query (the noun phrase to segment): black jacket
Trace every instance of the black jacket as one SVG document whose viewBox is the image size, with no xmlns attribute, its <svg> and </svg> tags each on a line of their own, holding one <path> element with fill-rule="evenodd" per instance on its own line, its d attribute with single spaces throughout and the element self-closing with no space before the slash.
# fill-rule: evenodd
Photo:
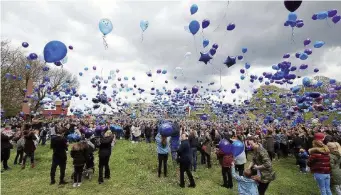
<svg viewBox="0 0 341 195">
<path fill-rule="evenodd" d="M 190 145 L 188 140 L 183 140 L 183 142 L 182 140 L 179 148 L 177 152 L 178 154 L 178 158 L 180 163 L 185 164 L 189 164 L 191 163 L 191 159 L 192 155 L 191 154 L 191 150 Z"/>
<path fill-rule="evenodd" d="M 152 131 L 151 127 L 147 126 L 146 125 L 145 132 L 145 137 L 151 137 L 152 135 Z"/>
<path fill-rule="evenodd" d="M 191 148 L 197 148 L 199 146 L 198 139 L 197 137 L 193 136 L 189 136 L 189 143 Z"/>
<path fill-rule="evenodd" d="M 80 166 L 84 165 L 86 161 L 86 152 L 83 150 L 71 150 L 71 154 L 70 152 L 72 159 L 73 157 L 73 165 Z"/>
<path fill-rule="evenodd" d="M 67 160 L 67 156 L 66 151 L 68 150 L 67 139 L 59 135 L 52 137 L 51 142 L 51 147 L 53 150 L 53 160 L 60 160 L 65 161 Z"/>
<path fill-rule="evenodd" d="M 11 140 L 13 136 L 10 137 L 2 133 L 1 134 L 1 149 L 12 149 L 13 147 L 11 143 L 10 144 L 10 140 Z"/>
<path fill-rule="evenodd" d="M 108 136 L 110 137 L 104 137 L 100 139 L 99 154 L 100 159 L 102 157 L 106 157 L 111 155 L 111 144 L 113 140 L 113 136 Z"/>
</svg>

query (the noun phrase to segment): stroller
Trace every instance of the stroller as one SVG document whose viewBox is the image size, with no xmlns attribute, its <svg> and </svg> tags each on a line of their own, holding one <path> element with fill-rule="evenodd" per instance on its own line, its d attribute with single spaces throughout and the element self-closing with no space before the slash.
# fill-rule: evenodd
<svg viewBox="0 0 341 195">
<path fill-rule="evenodd" d="M 95 171 L 94 160 L 94 155 L 95 147 L 91 140 L 85 140 L 82 142 L 86 142 L 88 146 L 86 153 L 87 153 L 86 163 L 85 163 L 82 175 L 83 177 L 89 180 L 91 180 L 93 175 Z M 74 175 L 72 172 L 71 179 L 73 179 Z"/>
</svg>

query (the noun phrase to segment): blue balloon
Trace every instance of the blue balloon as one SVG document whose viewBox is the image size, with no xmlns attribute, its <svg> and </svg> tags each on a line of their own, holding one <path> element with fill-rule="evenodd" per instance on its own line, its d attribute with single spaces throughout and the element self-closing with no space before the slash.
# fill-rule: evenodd
<svg viewBox="0 0 341 195">
<path fill-rule="evenodd" d="M 112 31 L 113 27 L 112 22 L 108 19 L 101 19 L 99 23 L 99 30 L 101 31 L 103 35 L 107 35 L 108 34 Z"/>
<path fill-rule="evenodd" d="M 173 125 L 171 123 L 167 122 L 166 122 L 162 124 L 161 124 L 158 129 L 160 134 L 163 136 L 170 136 L 172 135 L 174 130 L 173 129 Z"/>
<path fill-rule="evenodd" d="M 309 56 L 305 53 L 301 53 L 299 57 L 301 60 L 306 60 L 308 57 Z"/>
<path fill-rule="evenodd" d="M 249 63 L 245 63 L 245 69 L 249 69 L 251 66 Z"/>
<path fill-rule="evenodd" d="M 295 22 L 297 19 L 297 14 L 293 12 L 292 12 L 288 14 L 288 21 L 290 21 Z"/>
<path fill-rule="evenodd" d="M 190 22 L 189 27 L 190 32 L 194 35 L 199 31 L 200 27 L 200 23 L 198 21 L 194 20 Z"/>
<path fill-rule="evenodd" d="M 222 139 L 219 143 L 219 149 L 225 154 L 230 155 L 228 154 L 233 154 L 233 146 L 228 140 L 224 139 Z"/>
<path fill-rule="evenodd" d="M 203 42 L 203 46 L 204 48 L 209 45 L 209 40 L 208 39 L 204 39 Z"/>
<path fill-rule="evenodd" d="M 150 23 L 146 20 L 141 20 L 140 23 L 140 27 L 143 32 L 148 28 L 149 24 Z"/>
<path fill-rule="evenodd" d="M 302 83 L 305 87 L 309 87 L 311 83 L 311 79 L 307 77 L 304 77 L 302 81 Z"/>
<path fill-rule="evenodd" d="M 325 43 L 326 42 L 320 41 L 316 41 L 314 44 L 314 48 L 321 48 Z"/>
<path fill-rule="evenodd" d="M 243 47 L 245 48 L 242 48 L 242 53 L 246 53 L 247 52 L 247 48 Z"/>
<path fill-rule="evenodd" d="M 318 13 L 317 14 L 317 19 L 322 20 L 326 19 L 327 17 L 328 19 L 328 12 L 327 11 L 323 11 Z"/>
<path fill-rule="evenodd" d="M 59 41 L 51 41 L 45 45 L 43 53 L 44 53 L 44 60 L 49 63 L 57 62 L 61 60 L 66 56 L 67 52 L 67 48 L 65 44 Z"/>
<path fill-rule="evenodd" d="M 245 78 L 244 74 L 243 76 L 242 74 L 240 77 L 241 80 L 244 80 Z"/>
<path fill-rule="evenodd" d="M 235 157 L 241 154 L 244 150 L 244 145 L 241 141 L 237 140 L 233 142 L 232 145 L 232 152 L 234 156 Z"/>
<path fill-rule="evenodd" d="M 193 4 L 190 8 L 191 15 L 195 14 L 198 10 L 198 6 L 195 4 Z"/>
</svg>

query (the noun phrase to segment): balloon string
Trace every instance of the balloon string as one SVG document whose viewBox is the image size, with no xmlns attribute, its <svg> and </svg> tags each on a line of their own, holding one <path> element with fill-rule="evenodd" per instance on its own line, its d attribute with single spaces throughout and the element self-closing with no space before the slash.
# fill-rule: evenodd
<svg viewBox="0 0 341 195">
<path fill-rule="evenodd" d="M 199 53 L 197 52 L 196 41 L 195 36 L 193 34 L 194 42 L 194 46 L 196 50 L 196 53 Z"/>
<path fill-rule="evenodd" d="M 219 24 L 215 29 L 213 32 L 215 32 L 220 26 L 222 22 L 225 18 L 227 14 L 227 13 L 226 11 L 223 17 L 219 23 Z M 228 0 L 227 7 L 228 8 L 230 1 Z"/>
<path fill-rule="evenodd" d="M 141 41 L 142 43 L 144 39 L 143 35 L 143 31 L 141 34 Z"/>
<path fill-rule="evenodd" d="M 331 27 L 331 26 L 328 21 L 328 18 L 326 18 L 326 22 L 329 27 L 330 29 Z"/>
<path fill-rule="evenodd" d="M 295 43 L 294 36 L 295 36 L 294 31 L 294 27 L 292 27 L 292 31 L 291 38 L 292 43 Z"/>
<path fill-rule="evenodd" d="M 103 44 L 105 49 L 108 49 L 108 44 L 105 38 L 106 38 L 104 34 L 103 36 Z"/>
</svg>

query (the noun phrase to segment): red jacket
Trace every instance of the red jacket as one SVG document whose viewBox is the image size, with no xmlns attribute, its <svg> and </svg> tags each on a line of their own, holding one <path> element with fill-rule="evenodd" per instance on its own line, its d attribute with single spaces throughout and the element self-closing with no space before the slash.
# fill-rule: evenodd
<svg viewBox="0 0 341 195">
<path fill-rule="evenodd" d="M 232 154 L 228 155 L 223 153 L 219 148 L 217 152 L 216 152 L 218 160 L 219 160 L 221 166 L 224 167 L 232 167 L 232 162 L 233 164 L 234 159 Z"/>
<path fill-rule="evenodd" d="M 308 166 L 309 166 L 312 173 L 329 174 L 330 174 L 331 171 L 330 160 L 329 152 L 324 150 L 323 148 L 319 148 L 315 147 L 310 149 L 309 150 L 310 156 L 308 160 Z"/>
</svg>

